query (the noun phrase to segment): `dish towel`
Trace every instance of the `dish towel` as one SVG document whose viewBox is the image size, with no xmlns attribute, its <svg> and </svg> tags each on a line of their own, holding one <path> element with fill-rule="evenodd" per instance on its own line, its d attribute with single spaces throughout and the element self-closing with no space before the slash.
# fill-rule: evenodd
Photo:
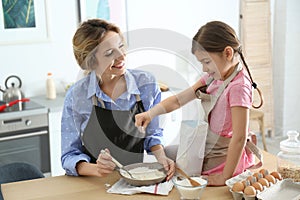
<svg viewBox="0 0 300 200">
<path fill-rule="evenodd" d="M 133 186 L 129 184 L 122 178 L 120 178 L 120 180 L 113 185 L 113 186 L 106 191 L 109 193 L 122 194 L 133 195 L 131 194 L 142 193 L 148 193 L 162 195 L 168 195 L 170 191 L 171 191 L 173 187 L 173 183 L 171 181 L 167 181 L 162 183 L 157 184 L 148 186 Z"/>
</svg>

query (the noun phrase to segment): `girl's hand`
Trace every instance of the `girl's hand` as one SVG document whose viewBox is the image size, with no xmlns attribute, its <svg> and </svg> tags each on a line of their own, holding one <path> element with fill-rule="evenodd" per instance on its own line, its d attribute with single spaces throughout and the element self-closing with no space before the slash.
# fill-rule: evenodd
<svg viewBox="0 0 300 200">
<path fill-rule="evenodd" d="M 140 113 L 136 115 L 135 116 L 135 125 L 139 130 L 140 132 L 145 133 L 146 128 L 151 121 L 152 120 L 150 115 L 149 112 L 142 112 L 144 113 Z"/>
<path fill-rule="evenodd" d="M 104 150 L 108 153 L 100 153 L 96 162 L 97 166 L 97 171 L 101 176 L 105 176 L 113 172 L 116 166 L 113 162 L 108 149 L 106 149 Z"/>
<path fill-rule="evenodd" d="M 223 175 L 224 174 L 211 174 L 213 175 L 203 176 L 204 177 L 208 180 L 208 185 L 211 186 L 223 186 L 225 185 L 225 181 L 226 181 Z"/>
</svg>

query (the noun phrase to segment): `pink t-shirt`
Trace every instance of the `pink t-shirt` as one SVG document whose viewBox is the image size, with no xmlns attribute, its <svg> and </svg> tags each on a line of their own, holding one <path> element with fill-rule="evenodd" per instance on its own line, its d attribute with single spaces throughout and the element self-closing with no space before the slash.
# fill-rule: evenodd
<svg viewBox="0 0 300 200">
<path fill-rule="evenodd" d="M 247 72 L 243 68 L 243 70 L 239 72 L 235 78 L 230 82 L 221 95 L 212 111 L 211 111 L 209 119 L 209 126 L 211 130 L 215 133 L 224 137 L 232 138 L 232 128 L 231 107 L 238 106 L 249 108 L 252 106 L 252 88 L 250 79 Z M 243 151 L 242 157 L 235 174 L 238 174 L 242 172 L 246 169 L 254 164 L 254 158 L 252 154 L 247 154 L 245 150 Z M 219 80 L 214 80 L 207 89 L 207 94 L 215 94 L 223 81 Z M 216 168 L 203 173 L 206 174 L 219 173 L 223 171 L 225 163 L 224 163 Z M 202 83 L 205 83 L 209 75 L 206 75 L 201 78 Z"/>
<path fill-rule="evenodd" d="M 210 128 L 213 132 L 222 136 L 228 137 L 232 137 L 232 124 L 231 111 L 231 107 L 238 106 L 247 107 L 245 108 L 250 108 L 252 104 L 252 89 L 251 82 L 247 73 L 244 69 L 238 73 L 236 77 L 230 82 L 221 95 L 212 111 L 211 110 L 209 121 Z M 209 86 L 207 90 L 207 94 L 215 94 L 220 86 L 224 82 L 219 80 L 214 80 Z"/>
</svg>

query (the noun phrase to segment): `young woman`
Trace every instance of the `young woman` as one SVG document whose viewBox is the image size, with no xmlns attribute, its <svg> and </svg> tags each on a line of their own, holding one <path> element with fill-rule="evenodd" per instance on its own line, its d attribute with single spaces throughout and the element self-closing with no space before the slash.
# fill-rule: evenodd
<svg viewBox="0 0 300 200">
<path fill-rule="evenodd" d="M 75 176 L 82 175 L 102 177 L 112 172 L 116 166 L 112 161 L 111 155 L 124 165 L 143 161 L 144 150 L 151 152 L 155 155 L 157 159 L 165 168 L 168 174 L 167 179 L 170 179 L 175 172 L 174 161 L 166 157 L 162 143 L 162 130 L 158 126 L 158 119 L 154 119 L 149 125 L 146 135 L 141 137 L 133 122 L 135 114 L 147 110 L 154 105 L 160 102 L 161 94 L 159 87 L 154 77 L 150 74 L 143 71 L 126 69 L 126 64 L 125 60 L 126 56 L 124 42 L 122 35 L 118 27 L 101 19 L 91 19 L 82 23 L 76 32 L 73 38 L 73 48 L 75 57 L 79 65 L 82 69 L 87 71 L 87 76 L 78 81 L 70 88 L 66 94 L 62 117 L 62 154 L 61 159 L 63 168 L 66 170 L 66 174 Z M 103 149 L 107 150 L 107 154 L 99 153 Z"/>
<path fill-rule="evenodd" d="M 202 174 L 208 176 L 208 181 L 209 185 L 224 185 L 226 180 L 250 167 L 254 165 L 254 158 L 252 153 L 245 148 L 249 131 L 249 109 L 252 105 L 252 87 L 257 88 L 256 84 L 253 81 L 248 67 L 244 59 L 241 45 L 235 32 L 229 25 L 219 21 L 213 21 L 202 26 L 193 38 L 192 52 L 203 67 L 203 71 L 207 73 L 191 87 L 174 96 L 169 97 L 146 112 L 136 115 L 136 119 L 135 126 L 145 128 L 155 116 L 162 114 L 167 113 L 179 108 L 194 99 L 200 98 L 205 112 L 205 120 L 209 125 L 207 136 L 204 161 L 203 163 Z M 262 97 L 260 91 L 258 91 L 262 101 Z M 262 106 L 262 102 L 258 107 Z"/>
</svg>

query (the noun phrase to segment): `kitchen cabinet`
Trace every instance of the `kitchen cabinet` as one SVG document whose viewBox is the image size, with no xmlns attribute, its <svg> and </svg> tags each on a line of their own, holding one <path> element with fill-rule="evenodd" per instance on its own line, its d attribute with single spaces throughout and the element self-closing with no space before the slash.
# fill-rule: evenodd
<svg viewBox="0 0 300 200">
<path fill-rule="evenodd" d="M 62 167 L 60 158 L 61 156 L 61 119 L 63 106 L 64 98 L 64 94 L 58 94 L 56 98 L 57 99 L 50 100 L 45 97 L 47 96 L 40 96 L 32 97 L 31 100 L 32 100 L 48 109 L 48 122 L 49 132 L 50 152 L 51 174 L 51 176 L 56 176 L 65 174 L 65 172 Z"/>
<path fill-rule="evenodd" d="M 51 170 L 51 176 L 56 176 L 65 174 L 65 172 L 62 167 L 61 164 L 61 123 L 62 111 L 58 111 L 52 112 L 50 111 L 48 115 L 49 125 L 49 132 L 50 146 L 50 150 Z"/>
</svg>

